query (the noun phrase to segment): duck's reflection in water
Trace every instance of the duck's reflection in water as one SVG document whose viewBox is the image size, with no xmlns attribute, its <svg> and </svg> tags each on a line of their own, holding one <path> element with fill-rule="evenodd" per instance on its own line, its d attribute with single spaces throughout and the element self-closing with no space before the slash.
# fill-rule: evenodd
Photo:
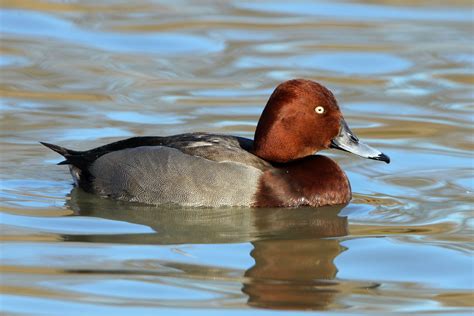
<svg viewBox="0 0 474 316">
<path fill-rule="evenodd" d="M 242 290 L 248 297 L 248 305 L 257 307 L 277 309 L 325 309 L 332 304 L 335 297 L 342 288 L 335 278 L 337 271 L 334 260 L 344 248 L 335 237 L 345 236 L 348 232 L 347 218 L 337 216 L 342 207 L 286 209 L 254 209 L 244 208 L 210 209 L 158 208 L 157 207 L 127 204 L 93 197 L 74 189 L 68 204 L 77 215 L 98 217 L 150 226 L 157 233 L 141 234 L 133 234 L 64 236 L 67 240 L 90 242 L 129 244 L 217 244 L 250 242 L 254 248 L 250 254 L 256 263 L 243 274 Z"/>
<path fill-rule="evenodd" d="M 255 265 L 244 273 L 247 278 L 242 290 L 249 296 L 248 304 L 257 307 L 284 309 L 324 309 L 332 302 L 335 295 L 339 292 L 337 283 L 329 281 L 335 278 L 337 270 L 333 262 L 342 249 L 337 240 L 317 239 L 305 239 L 303 240 L 269 240 L 254 242 L 254 250 L 250 253 L 255 260 Z"/>
</svg>

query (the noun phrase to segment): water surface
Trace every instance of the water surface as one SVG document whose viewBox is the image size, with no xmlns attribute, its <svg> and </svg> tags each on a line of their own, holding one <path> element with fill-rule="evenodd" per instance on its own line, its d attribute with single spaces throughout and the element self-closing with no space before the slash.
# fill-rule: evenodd
<svg viewBox="0 0 474 316">
<path fill-rule="evenodd" d="M 473 312 L 473 148 L 473 10 L 471 1 L 432 2 L 428 1 L 247 1 L 99 1 L 3 1 L 0 15 L 1 173 L 1 311 L 8 314 L 67 315 L 148 315 L 199 312 L 204 315 L 269 314 L 274 310 L 346 313 L 439 313 L 468 314 Z M 144 206 L 104 200 L 74 189 L 66 167 L 54 165 L 62 159 L 37 143 L 43 140 L 76 149 L 86 149 L 133 135 L 168 135 L 192 131 L 206 131 L 252 137 L 258 117 L 271 91 L 279 82 L 296 77 L 310 78 L 326 85 L 334 92 L 349 124 L 360 138 L 391 156 L 392 163 L 387 165 L 338 152 L 325 152 L 339 162 L 351 180 L 354 196 L 349 206 L 315 209 L 175 209 Z"/>
</svg>

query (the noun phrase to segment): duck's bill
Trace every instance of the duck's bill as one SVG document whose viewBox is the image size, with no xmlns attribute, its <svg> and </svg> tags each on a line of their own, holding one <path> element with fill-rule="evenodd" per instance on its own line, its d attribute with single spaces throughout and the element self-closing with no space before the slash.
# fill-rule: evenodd
<svg viewBox="0 0 474 316">
<path fill-rule="evenodd" d="M 390 164 L 390 158 L 386 155 L 379 151 L 359 141 L 357 137 L 350 129 L 343 118 L 341 121 L 341 128 L 338 136 L 332 140 L 331 144 L 331 148 L 339 149 L 345 151 L 355 154 L 362 157 L 370 159 L 383 161 Z"/>
</svg>

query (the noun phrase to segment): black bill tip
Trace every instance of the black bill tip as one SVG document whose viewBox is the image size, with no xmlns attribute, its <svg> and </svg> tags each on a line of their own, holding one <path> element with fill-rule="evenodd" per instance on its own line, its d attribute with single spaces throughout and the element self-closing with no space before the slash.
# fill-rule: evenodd
<svg viewBox="0 0 474 316">
<path fill-rule="evenodd" d="M 370 159 L 382 161 L 386 162 L 388 164 L 390 163 L 390 159 L 389 156 L 386 155 L 382 153 L 380 154 L 379 155 L 374 157 L 370 157 Z"/>
</svg>

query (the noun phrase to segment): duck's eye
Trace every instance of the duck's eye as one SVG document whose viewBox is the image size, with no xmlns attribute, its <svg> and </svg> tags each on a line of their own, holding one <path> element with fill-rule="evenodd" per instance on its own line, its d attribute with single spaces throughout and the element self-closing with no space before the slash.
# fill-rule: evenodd
<svg viewBox="0 0 474 316">
<path fill-rule="evenodd" d="M 320 114 L 324 113 L 325 110 L 324 107 L 320 106 L 318 106 L 315 108 L 315 112 L 318 114 Z"/>
</svg>

